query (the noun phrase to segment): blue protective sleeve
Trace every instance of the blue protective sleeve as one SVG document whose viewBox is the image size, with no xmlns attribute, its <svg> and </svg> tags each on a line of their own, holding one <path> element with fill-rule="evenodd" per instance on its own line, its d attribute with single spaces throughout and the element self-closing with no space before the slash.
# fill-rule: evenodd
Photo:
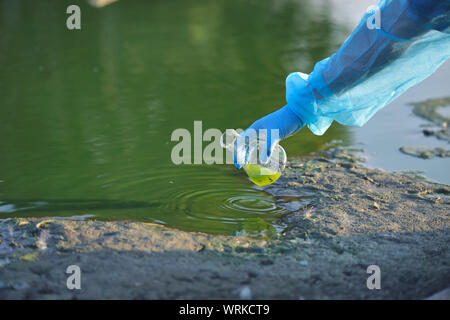
<svg viewBox="0 0 450 320">
<path fill-rule="evenodd" d="M 314 134 L 320 135 L 324 133 L 334 120 L 344 125 L 361 126 L 369 120 L 377 111 L 385 106 L 409 88 L 428 77 L 444 62 L 450 57 L 450 0 L 381 0 L 378 5 L 380 16 L 380 28 L 369 29 L 367 20 L 373 18 L 373 13 L 367 13 L 353 32 L 337 52 L 330 57 L 316 64 L 312 73 L 307 77 L 299 73 L 291 73 L 286 80 L 286 96 L 289 108 L 298 115 Z"/>
</svg>

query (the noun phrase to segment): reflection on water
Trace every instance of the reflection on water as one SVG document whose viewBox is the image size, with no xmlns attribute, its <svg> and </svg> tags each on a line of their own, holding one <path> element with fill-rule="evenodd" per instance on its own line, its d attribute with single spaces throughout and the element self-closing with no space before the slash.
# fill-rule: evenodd
<svg viewBox="0 0 450 320">
<path fill-rule="evenodd" d="M 48 212 L 55 211 L 57 215 L 60 211 L 79 211 L 100 210 L 115 209 L 113 210 L 124 209 L 130 209 L 154 207 L 158 205 L 157 203 L 149 203 L 133 201 L 128 201 L 98 200 L 80 200 L 76 199 L 70 200 L 64 200 L 53 199 L 49 200 L 10 200 L 0 201 L 0 213 L 32 212 Z"/>
<path fill-rule="evenodd" d="M 281 207 L 278 200 L 252 184 L 232 166 L 218 165 L 174 166 L 170 159 L 171 148 L 170 133 L 177 128 L 192 129 L 194 120 L 203 120 L 203 128 L 242 128 L 284 104 L 284 79 L 292 71 L 310 71 L 315 61 L 329 55 L 338 46 L 341 28 L 332 23 L 328 6 L 312 6 L 304 1 L 258 1 L 226 0 L 122 1 L 98 10 L 81 1 L 82 30 L 72 32 L 65 27 L 66 7 L 74 1 L 37 1 L 0 0 L 0 94 L 2 101 L 0 108 L 0 183 L 1 217 L 93 214 L 100 219 L 125 219 L 160 222 L 177 228 L 227 234 L 243 231 L 255 235 L 276 232 L 278 218 L 289 211 Z M 334 138 L 350 144 L 350 135 L 344 127 L 334 126 L 322 137 L 313 137 L 307 130 L 283 142 L 289 157 L 319 150 Z M 32 206 L 25 210 L 14 210 L 19 207 Z"/>
</svg>

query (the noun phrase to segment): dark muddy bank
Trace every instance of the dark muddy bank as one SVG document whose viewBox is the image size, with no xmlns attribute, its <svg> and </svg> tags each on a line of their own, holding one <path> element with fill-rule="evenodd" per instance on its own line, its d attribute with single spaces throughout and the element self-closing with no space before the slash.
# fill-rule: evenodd
<svg viewBox="0 0 450 320">
<path fill-rule="evenodd" d="M 8 219 L 0 221 L 0 298 L 15 299 L 88 299 L 220 299 L 225 298 L 342 299 L 420 299 L 428 297 L 450 286 L 450 188 L 407 173 L 390 173 L 366 168 L 359 163 L 356 153 L 341 149 L 334 149 L 315 157 L 291 160 L 283 177 L 265 190 L 277 196 L 289 196 L 290 201 L 283 205 L 294 211 L 282 222 L 287 226 L 278 239 L 255 240 L 242 237 L 220 236 L 180 231 L 156 225 L 132 222 L 109 222 L 50 219 Z M 81 290 L 68 290 L 66 286 L 66 267 L 76 264 L 82 269 Z M 381 290 L 369 290 L 366 285 L 368 265 L 378 265 L 381 270 Z M 296 196 L 312 195 L 310 203 L 291 201 Z"/>
</svg>

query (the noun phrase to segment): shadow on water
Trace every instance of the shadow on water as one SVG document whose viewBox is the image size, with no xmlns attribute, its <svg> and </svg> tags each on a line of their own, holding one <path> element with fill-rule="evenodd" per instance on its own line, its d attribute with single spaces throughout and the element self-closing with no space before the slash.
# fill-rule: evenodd
<svg viewBox="0 0 450 320">
<path fill-rule="evenodd" d="M 106 199 L 101 201 L 62 202 L 48 201 L 53 215 L 61 208 L 61 216 L 67 211 L 100 210 L 94 215 L 101 220 L 124 219 L 144 221 L 160 221 L 172 227 L 216 233 L 229 234 L 242 231 L 257 235 L 266 232 L 277 232 L 277 220 L 290 211 L 279 206 L 277 200 L 263 190 L 252 185 L 243 174 L 229 165 L 173 165 L 170 156 L 174 143 L 170 141 L 171 133 L 178 128 L 185 128 L 193 132 L 193 120 L 202 120 L 203 128 L 244 128 L 260 117 L 284 105 L 284 80 L 290 72 L 299 71 L 310 72 L 314 62 L 327 56 L 344 40 L 342 28 L 334 23 L 328 6 L 313 5 L 303 1 L 248 1 L 228 0 L 206 1 L 122 1 L 98 10 L 81 1 L 82 30 L 72 31 L 66 29 L 66 7 L 74 1 L 36 1 L 0 0 L 0 62 L 2 69 L 0 76 L 0 120 L 0 199 Z M 282 143 L 290 157 L 324 149 L 334 140 L 350 145 L 352 136 L 346 128 L 335 125 L 324 135 L 316 138 L 306 130 Z M 14 211 L 15 216 L 44 214 L 39 207 L 37 211 Z"/>
</svg>

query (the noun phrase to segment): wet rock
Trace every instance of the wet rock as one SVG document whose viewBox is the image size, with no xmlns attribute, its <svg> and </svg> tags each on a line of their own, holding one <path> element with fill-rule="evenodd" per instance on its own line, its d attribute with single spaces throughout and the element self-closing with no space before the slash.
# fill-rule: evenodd
<svg viewBox="0 0 450 320">
<path fill-rule="evenodd" d="M 446 289 L 441 291 L 425 299 L 428 300 L 450 300 L 450 288 L 448 288 Z"/>
<path fill-rule="evenodd" d="M 450 142 L 450 133 L 448 130 L 448 124 L 450 121 L 450 119 L 437 111 L 441 108 L 446 107 L 450 107 L 450 97 L 446 97 L 448 98 L 432 99 L 421 102 L 411 104 L 415 107 L 413 109 L 413 113 L 432 122 L 434 124 L 440 128 L 435 130 L 427 129 L 423 129 L 423 134 L 427 136 L 435 136 L 436 138 Z"/>
<path fill-rule="evenodd" d="M 259 274 L 252 271 L 249 271 L 248 273 L 248 277 L 251 278 L 256 278 L 258 275 Z"/>
<path fill-rule="evenodd" d="M 304 260 L 302 260 L 298 263 L 303 266 L 307 266 L 308 265 L 308 261 Z"/>
<path fill-rule="evenodd" d="M 30 288 L 30 287 L 27 283 L 23 282 L 15 282 L 11 284 L 12 288 L 16 290 L 22 290 Z"/>
<path fill-rule="evenodd" d="M 345 168 L 346 169 L 350 169 L 355 168 L 355 165 L 351 163 L 342 163 L 338 165 L 340 166 L 339 167 Z"/>
<path fill-rule="evenodd" d="M 36 260 L 38 255 L 37 252 L 31 252 L 29 253 L 28 253 L 20 257 L 20 260 L 27 261 L 32 261 Z"/>
<path fill-rule="evenodd" d="M 269 259 L 265 259 L 260 261 L 260 265 L 266 266 L 271 265 L 275 264 L 274 263 L 274 261 Z"/>
<path fill-rule="evenodd" d="M 39 228 L 37 229 L 44 227 L 53 222 L 55 222 L 55 220 L 51 219 L 47 220 L 40 221 L 40 222 L 36 224 L 36 228 Z"/>
<path fill-rule="evenodd" d="M 373 208 L 377 210 L 380 210 L 380 206 L 377 202 L 373 202 Z"/>
<path fill-rule="evenodd" d="M 23 248 L 23 245 L 19 243 L 14 240 L 10 240 L 10 243 L 9 243 L 11 247 L 16 248 Z"/>
<path fill-rule="evenodd" d="M 300 188 L 303 186 L 299 183 L 294 181 L 289 181 L 286 185 L 286 187 L 293 188 Z"/>
<path fill-rule="evenodd" d="M 120 234 L 120 233 L 116 231 L 114 232 L 107 232 L 103 235 L 106 236 L 115 236 Z"/>
<path fill-rule="evenodd" d="M 17 224 L 18 226 L 22 226 L 30 224 L 28 223 L 30 222 L 22 219 L 21 219 L 20 219 Z"/>
<path fill-rule="evenodd" d="M 236 252 L 241 253 L 245 252 L 246 253 L 263 253 L 264 251 L 264 249 L 263 248 L 254 246 L 250 247 L 240 246 L 242 247 L 236 247 L 235 250 Z"/>
<path fill-rule="evenodd" d="M 430 121 L 440 126 L 445 126 L 450 120 L 449 118 L 445 116 L 438 112 L 439 109 L 445 107 L 450 107 L 450 97 L 445 98 L 431 99 L 422 102 L 412 103 L 413 107 L 413 113 Z"/>
<path fill-rule="evenodd" d="M 304 207 L 304 203 L 303 203 L 299 201 L 292 201 L 290 202 L 286 202 L 279 204 L 279 208 L 280 207 L 284 208 L 290 211 L 297 211 L 302 208 Z"/>
<path fill-rule="evenodd" d="M 240 289 L 239 296 L 241 300 L 248 300 L 252 299 L 252 293 L 250 287 L 246 286 L 245 286 Z"/>
<path fill-rule="evenodd" d="M 7 258 L 0 258 L 0 268 L 5 266 L 10 263 L 10 260 Z"/>
<path fill-rule="evenodd" d="M 430 159 L 436 156 L 441 157 L 450 157 L 450 150 L 449 150 L 442 148 L 419 147 L 401 147 L 399 150 L 403 153 L 409 155 L 417 157 L 424 159 Z"/>
</svg>

